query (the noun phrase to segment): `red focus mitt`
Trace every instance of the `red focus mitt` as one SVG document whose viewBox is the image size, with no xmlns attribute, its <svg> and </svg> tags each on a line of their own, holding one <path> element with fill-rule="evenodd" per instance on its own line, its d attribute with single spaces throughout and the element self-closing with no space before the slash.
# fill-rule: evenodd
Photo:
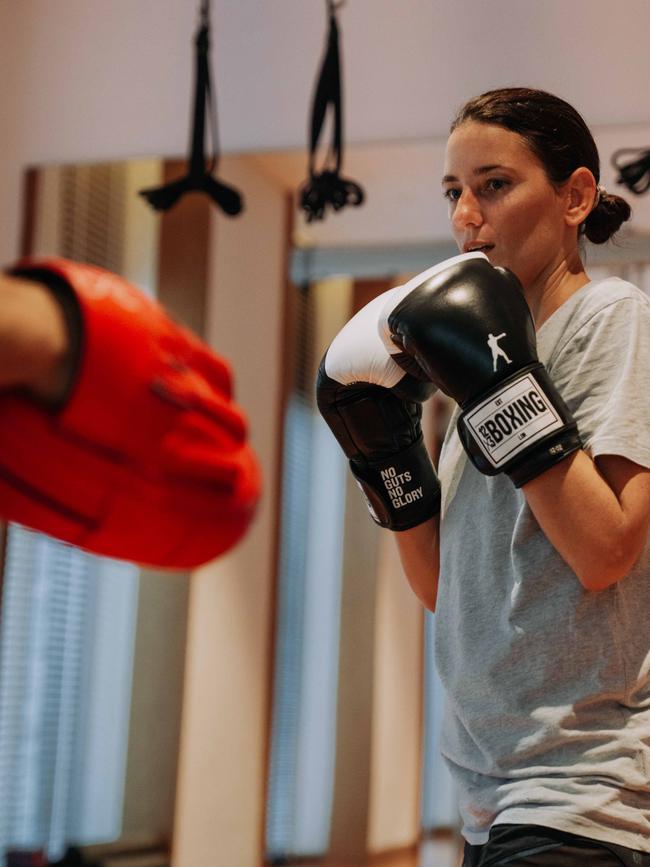
<svg viewBox="0 0 650 867">
<path fill-rule="evenodd" d="M 230 366 L 195 336 L 171 320 L 162 307 L 125 280 L 101 269 L 60 259 L 23 260 L 10 273 L 45 282 L 61 279 L 74 295 L 82 323 L 78 367 L 70 395 L 62 408 L 52 412 L 27 398 L 8 392 L 0 396 L 0 516 L 100 554 L 159 567 L 186 569 L 203 564 L 235 545 L 250 523 L 259 494 L 260 478 L 257 461 L 247 442 L 247 426 L 241 410 L 232 400 Z"/>
</svg>

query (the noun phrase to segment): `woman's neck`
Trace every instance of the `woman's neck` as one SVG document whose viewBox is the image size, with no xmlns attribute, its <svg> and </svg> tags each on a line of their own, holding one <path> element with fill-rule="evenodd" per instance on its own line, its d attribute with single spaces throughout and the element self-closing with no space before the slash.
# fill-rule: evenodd
<svg viewBox="0 0 650 867">
<path fill-rule="evenodd" d="M 574 254 L 569 257 L 563 257 L 555 263 L 530 286 L 525 288 L 524 294 L 532 313 L 537 330 L 568 298 L 590 281 L 585 271 L 577 249 Z"/>
</svg>

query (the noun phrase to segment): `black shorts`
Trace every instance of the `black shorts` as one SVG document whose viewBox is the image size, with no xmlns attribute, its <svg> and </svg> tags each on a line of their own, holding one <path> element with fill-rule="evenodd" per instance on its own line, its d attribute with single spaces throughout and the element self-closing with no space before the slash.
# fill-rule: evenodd
<svg viewBox="0 0 650 867">
<path fill-rule="evenodd" d="M 499 824 L 491 829 L 488 842 L 483 845 L 465 845 L 462 867 L 546 867 L 576 867 L 589 864 L 593 867 L 650 867 L 650 853 L 638 851 L 618 845 L 594 840 L 573 834 L 549 828 L 533 825 Z"/>
</svg>

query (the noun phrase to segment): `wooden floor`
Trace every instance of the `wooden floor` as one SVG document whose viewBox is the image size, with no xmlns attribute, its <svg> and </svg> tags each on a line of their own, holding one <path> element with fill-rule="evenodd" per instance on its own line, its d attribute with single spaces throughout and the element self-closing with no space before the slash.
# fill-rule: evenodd
<svg viewBox="0 0 650 867">
<path fill-rule="evenodd" d="M 425 841 L 415 850 L 374 855 L 364 861 L 343 863 L 330 859 L 310 859 L 303 862 L 290 861 L 291 867 L 460 867 L 462 859 L 462 845 L 459 836 L 451 832 L 443 832 Z M 88 859 L 85 863 L 106 867 L 170 867 L 170 857 L 161 849 L 157 851 L 133 851 L 111 852 L 111 846 L 87 848 L 84 852 Z"/>
<path fill-rule="evenodd" d="M 311 860 L 302 864 L 293 865 L 296 867 L 460 867 L 462 860 L 462 843 L 459 837 L 449 834 L 443 834 L 435 838 L 424 841 L 420 846 L 417 852 L 397 853 L 373 856 L 366 861 L 353 864 L 344 864 L 331 860 Z"/>
</svg>

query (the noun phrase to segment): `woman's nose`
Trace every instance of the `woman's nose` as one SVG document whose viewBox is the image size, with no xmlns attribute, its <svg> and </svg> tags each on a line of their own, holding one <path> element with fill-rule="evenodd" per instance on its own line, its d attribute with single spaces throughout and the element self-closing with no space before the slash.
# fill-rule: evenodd
<svg viewBox="0 0 650 867">
<path fill-rule="evenodd" d="M 483 215 L 478 201 L 475 195 L 469 190 L 463 190 L 460 197 L 457 201 L 452 216 L 452 225 L 457 229 L 462 230 L 469 226 L 474 226 L 479 227 L 483 222 Z"/>
</svg>

